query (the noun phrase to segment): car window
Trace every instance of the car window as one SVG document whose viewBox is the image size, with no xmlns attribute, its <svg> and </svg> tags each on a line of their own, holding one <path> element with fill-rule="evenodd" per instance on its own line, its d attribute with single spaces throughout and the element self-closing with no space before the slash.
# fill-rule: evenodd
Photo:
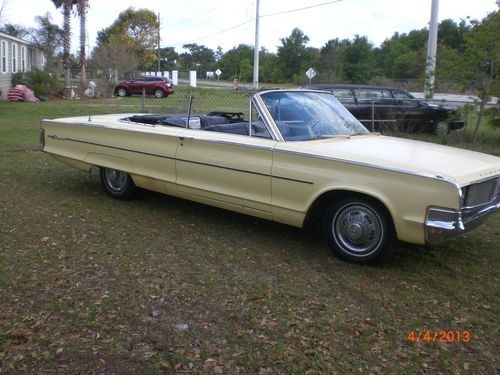
<svg viewBox="0 0 500 375">
<path fill-rule="evenodd" d="M 397 105 L 411 106 L 415 107 L 418 106 L 418 100 L 408 93 L 403 91 L 393 91 L 393 95 L 396 100 Z"/>
<path fill-rule="evenodd" d="M 353 103 L 355 102 L 353 94 L 351 90 L 349 89 L 333 89 L 331 90 L 334 96 L 342 103 L 347 103 L 345 104 Z"/>
<path fill-rule="evenodd" d="M 388 105 L 393 104 L 392 97 L 389 90 L 377 89 L 355 89 L 355 94 L 358 99 L 358 103 L 363 104 L 369 104 L 373 103 L 379 105 Z"/>
<path fill-rule="evenodd" d="M 286 141 L 303 141 L 340 136 L 369 133 L 353 116 L 331 93 L 290 91 L 291 92 L 268 92 L 261 95 L 263 101 L 281 134 Z"/>
</svg>

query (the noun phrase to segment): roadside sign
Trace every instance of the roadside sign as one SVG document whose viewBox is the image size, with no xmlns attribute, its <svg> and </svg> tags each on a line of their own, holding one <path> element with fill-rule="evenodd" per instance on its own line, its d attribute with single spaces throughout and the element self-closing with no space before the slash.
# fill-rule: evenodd
<svg viewBox="0 0 500 375">
<path fill-rule="evenodd" d="M 219 69 L 218 68 L 215 72 L 216 75 L 219 76 L 221 75 L 222 71 Z"/>
<path fill-rule="evenodd" d="M 316 73 L 312 67 L 308 69 L 305 74 L 309 79 L 310 83 L 312 79 L 316 74 Z"/>
</svg>

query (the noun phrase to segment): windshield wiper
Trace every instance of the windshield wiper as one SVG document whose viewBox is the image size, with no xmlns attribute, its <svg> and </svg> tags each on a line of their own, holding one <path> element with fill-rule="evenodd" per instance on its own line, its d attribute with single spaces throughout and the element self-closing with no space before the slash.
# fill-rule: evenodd
<svg viewBox="0 0 500 375">
<path fill-rule="evenodd" d="M 368 135 L 380 135 L 380 133 L 376 132 L 356 132 L 356 133 L 349 135 L 351 136 Z"/>
<path fill-rule="evenodd" d="M 342 137 L 346 138 L 350 137 L 350 135 L 340 134 L 326 134 L 322 135 L 319 135 L 312 138 L 309 138 L 309 140 L 325 139 L 338 137 Z"/>
</svg>

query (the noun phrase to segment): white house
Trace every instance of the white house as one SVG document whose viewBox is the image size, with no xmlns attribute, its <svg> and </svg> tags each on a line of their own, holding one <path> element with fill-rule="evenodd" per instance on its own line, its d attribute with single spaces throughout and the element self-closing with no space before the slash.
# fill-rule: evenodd
<svg viewBox="0 0 500 375">
<path fill-rule="evenodd" d="M 37 68 L 42 70 L 44 62 L 44 57 L 42 52 L 29 42 L 0 32 L 0 99 L 5 100 L 7 97 L 8 92 L 11 87 L 11 81 L 13 73 L 27 72 Z"/>
</svg>

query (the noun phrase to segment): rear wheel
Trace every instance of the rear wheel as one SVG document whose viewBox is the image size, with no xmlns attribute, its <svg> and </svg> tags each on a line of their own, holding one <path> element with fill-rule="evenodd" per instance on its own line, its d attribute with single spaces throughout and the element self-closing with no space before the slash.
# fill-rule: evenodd
<svg viewBox="0 0 500 375">
<path fill-rule="evenodd" d="M 114 198 L 121 199 L 127 199 L 132 197 L 136 193 L 137 189 L 130 175 L 125 172 L 109 168 L 102 167 L 100 170 L 101 181 L 107 193 Z"/>
<path fill-rule="evenodd" d="M 381 261 L 392 253 L 395 241 L 395 233 L 391 219 L 382 205 L 377 202 L 361 197 L 343 199 L 338 202 L 332 202 L 326 212 L 323 223 L 324 233 L 329 246 L 335 255 L 342 259 L 358 263 L 375 262 Z"/>
<path fill-rule="evenodd" d="M 121 87 L 119 88 L 118 88 L 116 92 L 118 96 L 123 97 L 124 97 L 128 95 L 128 91 L 125 88 Z"/>
<path fill-rule="evenodd" d="M 163 89 L 158 88 L 158 89 L 155 90 L 154 95 L 157 98 L 163 98 L 165 95 L 165 93 Z"/>
</svg>

